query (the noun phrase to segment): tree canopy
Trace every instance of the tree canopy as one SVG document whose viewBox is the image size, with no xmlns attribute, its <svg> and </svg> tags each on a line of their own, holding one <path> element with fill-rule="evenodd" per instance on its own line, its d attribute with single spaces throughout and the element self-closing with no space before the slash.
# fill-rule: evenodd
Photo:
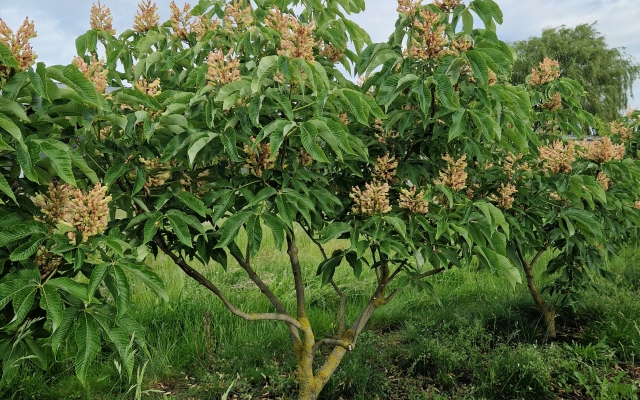
<svg viewBox="0 0 640 400">
<path fill-rule="evenodd" d="M 525 83 L 526 78 L 537 65 L 546 57 L 557 60 L 561 69 L 562 76 L 576 80 L 583 86 L 586 94 L 582 101 L 584 109 L 607 122 L 614 120 L 620 116 L 620 111 L 627 107 L 629 94 L 633 95 L 632 90 L 633 83 L 640 77 L 640 66 L 633 57 L 626 53 L 624 48 L 609 48 L 604 37 L 596 28 L 596 22 L 589 24 L 581 24 L 573 28 L 564 26 L 544 29 L 542 35 L 513 43 L 518 56 L 513 68 L 512 83 L 517 84 Z"/>
</svg>

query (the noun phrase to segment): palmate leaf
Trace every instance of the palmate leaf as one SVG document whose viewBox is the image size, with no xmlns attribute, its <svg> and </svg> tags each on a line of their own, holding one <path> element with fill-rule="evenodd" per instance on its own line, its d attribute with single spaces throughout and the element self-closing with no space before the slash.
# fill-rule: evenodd
<svg viewBox="0 0 640 400">
<path fill-rule="evenodd" d="M 94 318 L 86 311 L 80 313 L 77 322 L 75 332 L 75 340 L 77 347 L 77 351 L 75 363 L 75 371 L 78 378 L 83 385 L 86 383 L 87 372 L 90 364 L 100 351 L 100 332 Z"/>
<path fill-rule="evenodd" d="M 123 328 L 117 325 L 114 319 L 115 316 L 105 312 L 105 309 L 92 309 L 91 314 L 95 319 L 99 326 L 102 332 L 102 336 L 108 341 L 114 344 L 127 371 L 129 378 L 131 377 L 133 370 L 135 352 L 131 351 L 131 338 Z"/>
</svg>

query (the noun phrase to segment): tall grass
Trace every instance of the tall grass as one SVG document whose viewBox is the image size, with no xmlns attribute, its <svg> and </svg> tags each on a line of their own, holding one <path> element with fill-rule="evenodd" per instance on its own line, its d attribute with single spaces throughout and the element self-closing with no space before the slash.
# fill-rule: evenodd
<svg viewBox="0 0 640 400">
<path fill-rule="evenodd" d="M 434 294 L 408 288 L 377 312 L 353 352 L 349 353 L 323 392 L 321 399 L 459 399 L 636 398 L 640 373 L 640 327 L 638 251 L 628 248 L 609 266 L 619 279 L 615 284 L 604 284 L 609 293 L 589 293 L 584 310 L 561 309 L 558 316 L 559 341 L 549 342 L 545 336 L 545 330 L 524 284 L 512 290 L 504 279 L 482 271 L 454 269 L 430 278 Z M 134 289 L 135 316 L 145 328 L 149 355 L 139 352 L 136 365 L 147 365 L 138 388 L 117 370 L 113 349 L 105 348 L 92 371 L 87 387 L 80 386 L 73 374 L 74 345 L 71 341 L 49 374 L 25 369 L 24 379 L 16 385 L 0 389 L 0 398 L 65 398 L 110 399 L 133 398 L 135 391 L 148 398 L 187 399 L 220 399 L 233 383 L 228 398 L 295 398 L 295 362 L 287 329 L 279 322 L 246 322 L 230 314 L 210 292 L 190 280 L 164 256 L 149 263 L 165 281 L 169 299 L 167 304 L 140 283 Z M 330 286 L 323 286 L 314 274 L 321 257 L 317 248 L 300 232 L 298 240 L 308 299 L 310 320 L 319 339 L 336 333 L 338 300 Z M 218 285 L 235 305 L 246 312 L 266 312 L 272 307 L 232 260 L 225 272 L 219 265 L 197 265 L 197 269 Z M 258 273 L 291 312 L 295 309 L 295 294 L 286 252 L 276 249 L 270 236 L 265 234 L 265 242 L 254 262 Z M 354 319 L 367 300 L 375 278 L 373 271 L 364 271 L 360 280 L 355 278 L 346 264 L 336 271 L 336 279 L 347 296 L 347 322 Z M 549 280 L 538 273 L 542 286 Z M 345 243 L 333 242 L 330 251 Z"/>
</svg>

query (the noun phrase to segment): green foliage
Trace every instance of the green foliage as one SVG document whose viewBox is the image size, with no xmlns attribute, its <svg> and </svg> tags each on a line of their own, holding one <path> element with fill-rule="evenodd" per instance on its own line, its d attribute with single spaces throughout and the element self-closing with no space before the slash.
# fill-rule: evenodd
<svg viewBox="0 0 640 400">
<path fill-rule="evenodd" d="M 496 77 L 512 74 L 513 51 L 495 35 L 495 26 L 504 17 L 493 0 L 475 0 L 455 7 L 413 4 L 401 10 L 395 30 L 387 43 L 371 44 L 368 35 L 343 15 L 364 9 L 360 1 L 299 1 L 259 2 L 255 8 L 243 3 L 203 0 L 187 16 L 196 18 L 188 27 L 169 22 L 144 32 L 126 31 L 118 37 L 92 29 L 75 41 L 79 56 L 73 65 L 10 71 L 0 97 L 0 156 L 2 164 L 0 226 L 0 317 L 3 346 L 3 380 L 12 380 L 25 360 L 46 369 L 50 342 L 53 356 L 73 337 L 76 345 L 75 373 L 83 385 L 104 341 L 114 347 L 130 381 L 136 352 L 146 349 L 142 328 L 132 317 L 132 283 L 140 281 L 160 300 L 169 301 L 162 279 L 144 261 L 163 254 L 235 314 L 247 320 L 274 320 L 286 323 L 297 354 L 300 396 L 315 399 L 347 349 L 351 351 L 371 315 L 403 289 L 434 290 L 426 278 L 453 268 L 478 267 L 504 276 L 512 288 L 522 281 L 519 266 L 530 276 L 525 256 L 551 248 L 557 256 L 548 266 L 548 273 L 562 275 L 548 291 L 560 303 L 573 303 L 595 275 L 605 275 L 603 256 L 629 237 L 640 216 L 632 205 L 640 195 L 640 169 L 632 158 L 571 159 L 557 168 L 548 166 L 548 140 L 582 130 L 595 121 L 580 105 L 581 86 L 567 77 L 524 86 L 513 86 Z M 377 279 L 368 286 L 370 298 L 349 326 L 341 310 L 331 340 L 317 341 L 309 322 L 305 289 L 308 271 L 301 267 L 297 244 L 309 239 L 324 256 L 310 269 L 343 300 L 340 278 L 345 267 L 357 277 L 373 269 Z M 263 313 L 238 309 L 214 279 L 194 267 L 218 264 L 226 270 L 231 257 L 268 300 Z M 255 260 L 269 233 L 278 251 L 286 245 L 292 277 L 288 292 L 296 292 L 296 315 L 291 314 L 260 276 L 265 273 Z M 337 67 L 339 63 L 364 75 L 361 86 L 348 81 Z M 318 370 L 313 367 L 314 357 L 325 343 L 333 353 Z M 615 183 L 609 190 L 596 183 L 603 173 Z M 95 61 L 96 46 L 103 46 L 107 61 Z M 216 23 L 216 30 L 195 25 L 204 21 Z M 327 242 L 345 238 L 329 252 Z M 292 10 L 298 3 L 305 6 L 297 17 Z M 473 28 L 474 14 L 485 28 Z M 106 83 L 115 91 L 100 93 Z M 560 104 L 546 105 L 560 96 Z"/>
</svg>

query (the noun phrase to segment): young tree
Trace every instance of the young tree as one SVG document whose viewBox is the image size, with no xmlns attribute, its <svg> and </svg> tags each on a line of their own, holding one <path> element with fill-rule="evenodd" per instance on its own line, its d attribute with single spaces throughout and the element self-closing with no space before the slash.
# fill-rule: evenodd
<svg viewBox="0 0 640 400">
<path fill-rule="evenodd" d="M 577 307 L 583 304 L 582 297 L 587 290 L 595 288 L 594 277 L 610 277 L 606 269 L 605 259 L 616 252 L 616 247 L 634 237 L 640 216 L 634 204 L 640 193 L 640 165 L 625 154 L 625 144 L 631 137 L 620 127 L 620 135 L 614 138 L 615 143 L 608 137 L 592 141 L 566 139 L 571 135 L 580 136 L 584 126 L 594 124 L 593 117 L 581 109 L 580 98 L 583 92 L 578 82 L 562 77 L 557 61 L 545 58 L 527 79 L 527 88 L 531 97 L 536 142 L 530 143 L 530 155 L 503 154 L 487 174 L 494 187 L 500 182 L 510 182 L 510 195 L 507 203 L 504 199 L 504 189 L 500 188 L 494 196 L 501 203 L 513 234 L 507 247 L 511 261 L 523 269 L 529 290 L 546 326 L 548 337 L 556 338 L 555 315 L 557 307 L 567 305 Z M 553 255 L 544 272 L 556 278 L 550 286 L 540 289 L 533 272 L 543 252 Z"/>
<path fill-rule="evenodd" d="M 278 321 L 287 325 L 296 357 L 300 399 L 315 399 L 376 310 L 407 286 L 429 287 L 426 278 L 454 266 L 479 265 L 505 275 L 515 285 L 521 276 L 507 256 L 519 225 L 501 212 L 502 203 L 490 195 L 481 196 L 488 168 L 504 151 L 536 153 L 532 102 L 525 88 L 497 82 L 496 76 L 511 74 L 512 51 L 495 36 L 495 23 L 502 23 L 502 13 L 492 0 L 473 0 L 467 6 L 456 0 L 437 1 L 432 4 L 399 0 L 397 28 L 387 43 L 370 44 L 366 33 L 343 15 L 364 8 L 360 1 L 258 1 L 255 8 L 244 1 L 201 0 L 195 8 L 171 6 L 171 20 L 160 26 L 156 8 L 149 0 L 141 4 L 133 28 L 115 37 L 108 8 L 93 6 L 90 30 L 76 40 L 78 56 L 69 67 L 22 66 L 18 61 L 21 53 L 5 43 L 0 46 L 3 77 L 0 105 L 2 221 L 0 228 L 0 254 L 4 267 L 0 284 L 3 372 L 8 380 L 26 359 L 46 368 L 48 340 L 54 353 L 72 335 L 77 343 L 76 373 L 81 382 L 103 339 L 113 343 L 130 375 L 133 367 L 133 342 L 143 346 L 142 329 L 126 313 L 131 307 L 130 279 L 140 279 L 165 299 L 162 282 L 144 262 L 150 255 L 164 254 L 241 319 Z M 267 310 L 239 310 L 208 275 L 212 262 L 225 268 L 231 256 L 271 303 Z M 287 252 L 296 304 L 290 311 L 262 279 L 255 258 L 268 228 L 278 249 Z M 340 301 L 335 335 L 316 339 L 308 311 L 305 282 L 310 272 L 332 287 Z M 368 301 L 354 321 L 345 321 L 347 299 L 333 273 L 342 266 L 377 276 Z M 297 246 L 300 234 L 309 236 L 323 254 L 323 261 L 309 271 L 300 264 Z M 335 66 L 339 63 L 365 76 L 361 86 L 348 81 Z M 329 255 L 323 245 L 334 238 L 349 239 Z M 240 249 L 238 234 L 246 232 L 247 245 Z M 484 23 L 484 29 L 474 29 L 474 14 Z M 292 11 L 295 5 L 305 6 L 298 16 Z M 543 210 L 547 201 L 539 200 L 536 206 Z"/>
<path fill-rule="evenodd" d="M 541 36 L 513 43 L 518 56 L 511 79 L 513 85 L 524 84 L 525 80 L 545 57 L 558 61 L 562 76 L 577 81 L 585 90 L 586 96 L 581 99 L 585 110 L 608 123 L 617 119 L 628 104 L 628 96 L 631 92 L 634 83 L 640 76 L 640 65 L 621 48 L 609 48 L 603 35 L 597 31 L 595 23 L 577 25 L 574 29 L 565 26 L 544 29 Z"/>
</svg>

